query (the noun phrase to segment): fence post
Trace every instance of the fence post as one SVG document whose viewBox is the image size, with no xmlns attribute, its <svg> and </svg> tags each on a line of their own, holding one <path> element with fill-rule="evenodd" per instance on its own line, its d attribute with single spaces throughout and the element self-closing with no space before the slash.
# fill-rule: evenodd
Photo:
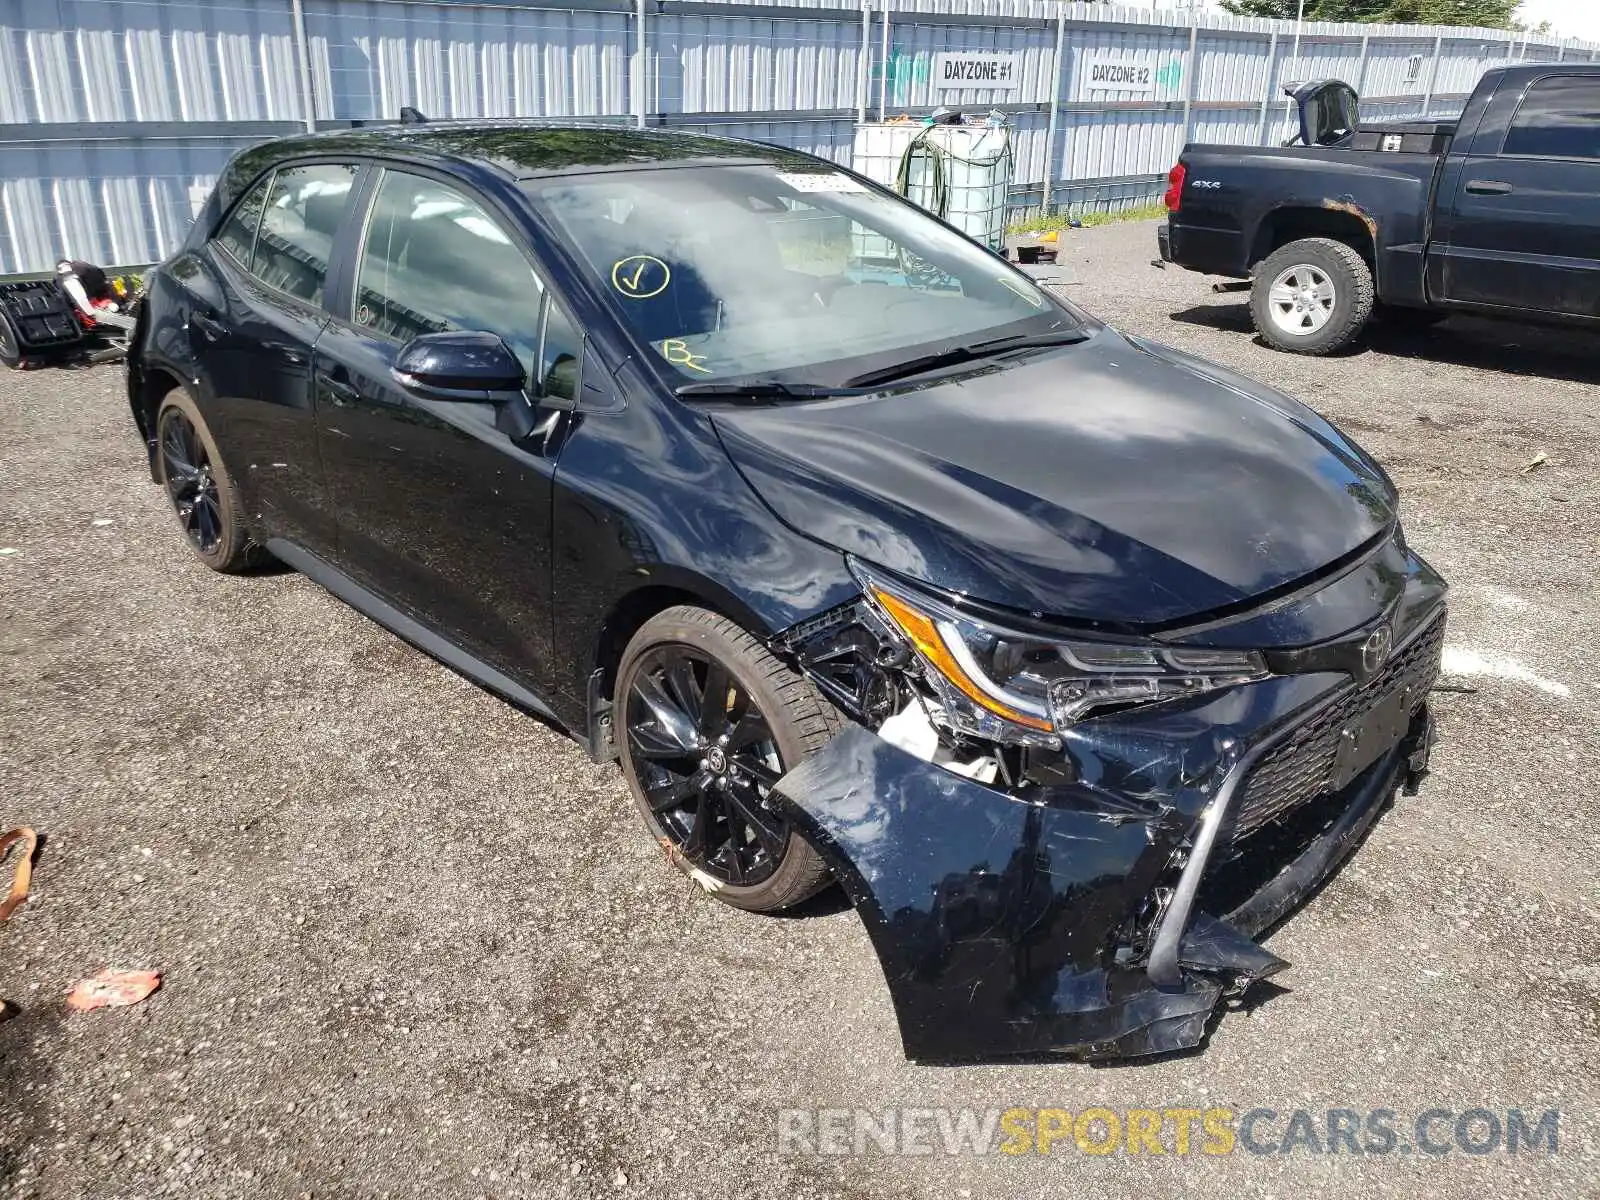
<svg viewBox="0 0 1600 1200">
<path fill-rule="evenodd" d="M 1442 36 L 1436 36 L 1433 59 L 1421 115 L 1427 117 L 1431 109 L 1431 102 L 1436 86 L 1442 50 Z"/>
<path fill-rule="evenodd" d="M 1188 143 L 1192 135 L 1192 112 L 1195 95 L 1197 71 L 1197 31 L 1198 9 L 1190 9 L 1191 23 L 1189 37 L 1184 102 L 1184 144 Z"/>
<path fill-rule="evenodd" d="M 1066 0 L 1060 0 L 1057 9 L 1050 106 L 1047 123 L 1041 215 L 1050 215 L 1052 209 L 1055 141 L 1057 136 L 1062 84 L 1062 60 L 1064 44 Z"/>
<path fill-rule="evenodd" d="M 302 0 L 291 0 L 292 22 L 304 125 L 308 132 L 316 132 L 315 98 L 310 71 L 309 51 Z M 399 114 L 379 114 L 395 116 Z"/>
<path fill-rule="evenodd" d="M 881 123 L 887 119 L 886 114 L 890 49 L 890 0 L 884 0 L 882 16 L 878 118 Z"/>
<path fill-rule="evenodd" d="M 1276 74 L 1278 41 L 1278 33 L 1275 29 L 1270 36 L 1269 51 L 1263 99 L 1261 100 L 1256 139 L 1256 145 L 1265 145 L 1266 122 L 1274 91 L 1273 87 Z"/>
<path fill-rule="evenodd" d="M 862 0 L 861 9 L 862 25 L 857 77 L 857 125 L 866 124 L 868 80 L 871 49 L 871 17 L 870 0 Z"/>
<path fill-rule="evenodd" d="M 1361 39 L 1361 45 L 1360 62 L 1358 70 L 1358 77 L 1355 88 L 1358 97 L 1365 93 L 1365 80 L 1367 72 L 1369 59 L 1370 35 L 1364 34 Z"/>
<path fill-rule="evenodd" d="M 635 126 L 640 129 L 646 128 L 649 105 L 649 61 L 647 35 L 647 0 L 636 0 L 637 46 L 635 77 Z"/>
</svg>

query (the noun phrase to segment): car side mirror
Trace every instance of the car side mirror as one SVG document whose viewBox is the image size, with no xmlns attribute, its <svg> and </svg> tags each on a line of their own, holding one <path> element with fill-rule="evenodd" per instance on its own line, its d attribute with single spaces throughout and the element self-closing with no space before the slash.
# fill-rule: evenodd
<svg viewBox="0 0 1600 1200">
<path fill-rule="evenodd" d="M 502 338 L 489 332 L 451 331 L 418 335 L 402 348 L 391 371 L 395 379 L 408 393 L 430 400 L 499 403 L 522 400 L 527 377 L 521 364 Z"/>
</svg>

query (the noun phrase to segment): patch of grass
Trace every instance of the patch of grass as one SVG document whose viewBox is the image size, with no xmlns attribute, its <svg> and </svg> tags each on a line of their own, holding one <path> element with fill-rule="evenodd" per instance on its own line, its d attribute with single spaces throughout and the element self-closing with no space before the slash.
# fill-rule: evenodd
<svg viewBox="0 0 1600 1200">
<path fill-rule="evenodd" d="M 1163 203 L 1157 202 L 1115 211 L 1065 212 L 1032 218 L 1008 227 L 1008 233 L 1015 234 L 1036 233 L 1070 228 L 1070 219 L 1077 218 L 1083 227 L 1089 228 L 1126 221 L 1150 220 L 1167 216 L 1167 209 Z"/>
</svg>

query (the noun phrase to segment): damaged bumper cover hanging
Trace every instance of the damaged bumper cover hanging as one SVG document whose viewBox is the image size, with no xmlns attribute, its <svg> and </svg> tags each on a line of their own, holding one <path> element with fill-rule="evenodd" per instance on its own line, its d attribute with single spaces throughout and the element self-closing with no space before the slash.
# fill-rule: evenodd
<svg viewBox="0 0 1600 1200">
<path fill-rule="evenodd" d="M 1398 789 L 1412 790 L 1425 771 L 1433 720 L 1420 702 L 1399 741 L 1324 800 L 1325 819 L 1275 862 L 1272 877 L 1228 889 L 1213 884 L 1230 855 L 1239 859 L 1236 803 L 1254 768 L 1335 700 L 1315 675 L 1257 685 L 1245 710 L 1234 696 L 1119 727 L 1114 719 L 1096 724 L 1096 765 L 1078 783 L 1015 794 L 966 778 L 905 751 L 854 725 L 779 781 L 773 795 L 826 859 L 864 921 L 884 970 L 908 1059 L 950 1062 L 1056 1053 L 1094 1061 L 1160 1054 L 1199 1046 L 1220 1004 L 1289 965 L 1253 941 L 1309 895 L 1352 850 Z"/>
</svg>

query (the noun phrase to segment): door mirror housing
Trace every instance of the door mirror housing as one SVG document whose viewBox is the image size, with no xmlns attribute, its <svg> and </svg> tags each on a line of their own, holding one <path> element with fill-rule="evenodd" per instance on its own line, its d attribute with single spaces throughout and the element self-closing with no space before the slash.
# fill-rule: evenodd
<svg viewBox="0 0 1600 1200">
<path fill-rule="evenodd" d="M 397 382 L 411 394 L 430 400 L 499 403 L 522 399 L 527 377 L 523 367 L 501 337 L 488 332 L 450 331 L 419 335 L 402 348 L 391 371 Z"/>
</svg>

